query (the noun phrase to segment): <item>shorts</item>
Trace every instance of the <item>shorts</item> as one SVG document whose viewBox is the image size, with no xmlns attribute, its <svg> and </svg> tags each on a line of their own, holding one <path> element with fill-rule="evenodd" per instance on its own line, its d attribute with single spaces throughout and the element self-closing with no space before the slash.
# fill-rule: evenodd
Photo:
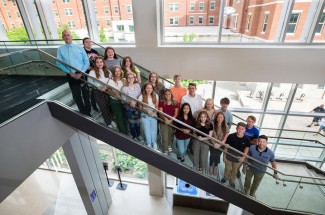
<svg viewBox="0 0 325 215">
<path fill-rule="evenodd" d="M 325 131 L 325 125 L 321 125 L 320 127 L 321 131 L 322 129 L 324 133 Z"/>
</svg>

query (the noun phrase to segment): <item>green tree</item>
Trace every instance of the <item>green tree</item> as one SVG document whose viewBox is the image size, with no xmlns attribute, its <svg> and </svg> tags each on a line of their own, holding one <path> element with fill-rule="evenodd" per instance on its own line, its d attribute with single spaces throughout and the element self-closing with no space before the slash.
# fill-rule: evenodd
<svg viewBox="0 0 325 215">
<path fill-rule="evenodd" d="M 192 33 L 188 35 L 186 32 L 183 37 L 183 42 L 192 42 L 196 37 L 196 35 L 193 31 Z"/>
<path fill-rule="evenodd" d="M 74 39 L 80 39 L 80 38 L 77 34 L 77 33 L 71 30 L 67 24 L 65 24 L 63 25 L 57 29 L 58 31 L 59 36 L 61 36 L 63 31 L 65 30 L 69 30 L 71 34 Z"/>
<path fill-rule="evenodd" d="M 102 26 L 99 32 L 100 40 L 102 42 L 106 42 L 107 40 L 104 32 L 104 28 Z"/>
<path fill-rule="evenodd" d="M 18 28 L 10 29 L 10 30 L 6 32 L 8 39 L 12 41 L 15 40 L 29 40 L 29 38 L 26 31 L 24 27 L 20 27 L 22 28 Z"/>
<path fill-rule="evenodd" d="M 203 84 L 207 81 L 203 80 L 193 80 L 190 79 L 186 80 L 182 80 L 181 82 L 183 87 L 184 86 L 186 88 L 187 88 L 189 83 L 195 83 L 197 85 Z"/>
</svg>

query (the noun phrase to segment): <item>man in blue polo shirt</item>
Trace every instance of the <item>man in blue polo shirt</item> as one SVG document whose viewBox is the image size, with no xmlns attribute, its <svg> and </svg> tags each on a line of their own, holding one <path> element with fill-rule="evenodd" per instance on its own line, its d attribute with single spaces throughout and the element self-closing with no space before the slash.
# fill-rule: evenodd
<svg viewBox="0 0 325 215">
<path fill-rule="evenodd" d="M 251 166 L 247 166 L 246 169 L 246 175 L 244 187 L 244 193 L 256 197 L 255 193 L 264 175 L 267 167 L 263 165 L 253 161 L 249 161 L 249 163 L 253 165 Z M 276 170 L 277 166 L 276 167 L 275 157 L 273 151 L 267 147 L 268 139 L 268 137 L 264 135 L 260 135 L 258 141 L 258 145 L 251 145 L 249 149 L 248 155 L 253 158 L 267 165 L 270 161 L 271 162 L 272 168 Z M 273 176 L 274 178 L 278 178 L 277 173 L 275 170 Z M 254 178 L 253 182 L 251 185 L 251 181 L 254 176 Z M 256 167 L 258 168 L 253 168 Z"/>
<path fill-rule="evenodd" d="M 72 43 L 72 36 L 69 30 L 64 30 L 62 33 L 62 38 L 66 44 L 59 47 L 57 53 L 57 58 L 61 61 L 79 70 L 78 71 L 57 61 L 57 65 L 63 72 L 67 73 L 66 76 L 68 83 L 72 93 L 73 98 L 80 112 L 86 115 L 90 116 L 91 106 L 90 107 L 89 93 L 87 85 L 83 82 L 80 79 L 85 72 L 86 72 L 89 67 L 89 60 L 85 51 L 82 47 L 79 46 Z"/>
</svg>

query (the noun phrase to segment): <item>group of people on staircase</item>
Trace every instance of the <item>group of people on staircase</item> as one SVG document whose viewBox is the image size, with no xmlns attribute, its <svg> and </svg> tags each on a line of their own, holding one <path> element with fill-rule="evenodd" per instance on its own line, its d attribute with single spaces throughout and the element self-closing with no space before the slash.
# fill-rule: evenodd
<svg viewBox="0 0 325 215">
<path fill-rule="evenodd" d="M 66 44 L 58 48 L 57 57 L 59 61 L 57 64 L 60 69 L 66 73 L 67 80 L 74 100 L 80 112 L 91 117 L 91 109 L 96 110 L 100 109 L 105 124 L 110 127 L 116 127 L 122 133 L 131 135 L 133 139 L 146 143 L 150 147 L 156 150 L 160 149 L 165 154 L 171 153 L 176 148 L 177 157 L 181 162 L 185 162 L 185 155 L 190 151 L 193 156 L 193 169 L 212 175 L 216 175 L 222 152 L 225 165 L 224 175 L 220 182 L 226 183 L 228 180 L 231 187 L 235 187 L 235 178 L 240 176 L 240 169 L 244 161 L 248 161 L 248 165 L 243 165 L 243 171 L 246 175 L 244 189 L 245 193 L 255 196 L 256 190 L 264 175 L 267 165 L 270 161 L 274 170 L 274 177 L 277 177 L 276 164 L 273 151 L 267 147 L 268 138 L 264 135 L 259 135 L 259 131 L 255 125 L 256 120 L 255 116 L 248 116 L 245 123 L 240 121 L 236 126 L 236 133 L 228 134 L 233 122 L 232 113 L 227 109 L 231 101 L 227 98 L 221 98 L 220 103 L 220 109 L 216 110 L 213 99 L 207 99 L 202 108 L 202 97 L 196 93 L 197 88 L 195 83 L 189 83 L 188 90 L 181 85 L 181 75 L 174 75 L 174 84 L 169 90 L 159 81 L 157 73 L 151 72 L 146 83 L 142 82 L 139 69 L 133 63 L 131 57 L 125 57 L 120 62 L 113 47 L 106 47 L 103 59 L 96 50 L 92 49 L 92 41 L 88 38 L 83 39 L 84 48 L 72 43 L 72 35 L 68 30 L 64 30 L 61 35 Z M 160 147 L 157 143 L 159 133 L 163 142 Z M 255 160 L 247 159 L 247 155 L 252 156 Z M 254 176 L 253 184 L 250 182 Z M 88 77 L 83 75 L 88 73 Z M 144 140 L 142 136 L 143 131 Z"/>
</svg>

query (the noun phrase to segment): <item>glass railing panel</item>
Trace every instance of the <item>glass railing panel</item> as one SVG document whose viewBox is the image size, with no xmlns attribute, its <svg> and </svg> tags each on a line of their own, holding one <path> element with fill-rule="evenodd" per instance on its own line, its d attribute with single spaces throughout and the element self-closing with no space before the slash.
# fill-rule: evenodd
<svg viewBox="0 0 325 215">
<path fill-rule="evenodd" d="M 324 199 L 325 195 L 323 190 L 325 185 L 324 184 L 316 185 L 312 184 L 314 183 L 319 183 L 317 180 L 305 178 L 302 178 L 300 183 L 297 187 L 287 207 L 287 209 L 306 212 L 309 213 L 324 214 L 325 208 Z"/>
</svg>

